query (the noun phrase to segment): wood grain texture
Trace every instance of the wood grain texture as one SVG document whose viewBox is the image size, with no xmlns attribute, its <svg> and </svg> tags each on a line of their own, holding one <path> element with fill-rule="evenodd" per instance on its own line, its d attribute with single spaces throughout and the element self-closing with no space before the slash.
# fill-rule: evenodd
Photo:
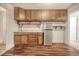
<svg viewBox="0 0 79 59">
<path fill-rule="evenodd" d="M 79 56 L 79 51 L 65 44 L 62 44 L 58 43 L 60 44 L 56 43 L 58 44 L 55 43 L 50 46 L 38 45 L 34 46 L 28 45 L 19 46 L 18 48 L 18 46 L 11 49 L 4 53 L 3 56 Z"/>
<path fill-rule="evenodd" d="M 28 9 L 30 10 L 19 8 L 20 7 L 15 7 L 14 10 L 14 16 L 15 20 L 19 21 L 17 22 L 23 22 L 21 21 L 26 22 L 24 21 L 28 22 L 33 21 L 31 22 L 36 21 L 42 21 L 40 22 L 45 21 L 43 22 L 47 21 L 60 22 L 65 22 L 67 19 L 67 10 L 65 9 Z"/>
<path fill-rule="evenodd" d="M 41 19 L 42 15 L 42 11 L 40 10 L 31 10 L 31 20 L 41 20 L 42 18 Z"/>
<path fill-rule="evenodd" d="M 27 20 L 30 21 L 31 19 L 31 10 L 25 10 L 25 18 L 26 22 Z"/>
<path fill-rule="evenodd" d="M 44 38 L 42 37 L 44 36 L 43 32 L 15 32 L 14 35 L 14 45 L 21 45 L 25 44 L 32 45 L 43 45 Z"/>
<path fill-rule="evenodd" d="M 23 8 L 15 7 L 14 10 L 14 16 L 15 20 L 25 20 L 25 10 Z"/>
</svg>

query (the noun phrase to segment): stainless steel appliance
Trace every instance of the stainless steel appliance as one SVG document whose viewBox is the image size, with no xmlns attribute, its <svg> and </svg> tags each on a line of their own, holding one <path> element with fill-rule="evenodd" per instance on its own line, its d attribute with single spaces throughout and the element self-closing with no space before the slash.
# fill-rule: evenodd
<svg viewBox="0 0 79 59">
<path fill-rule="evenodd" d="M 48 22 L 44 23 L 44 45 L 52 45 L 52 35 L 53 37 L 52 29 L 53 31 L 52 26 L 52 22 Z"/>
</svg>

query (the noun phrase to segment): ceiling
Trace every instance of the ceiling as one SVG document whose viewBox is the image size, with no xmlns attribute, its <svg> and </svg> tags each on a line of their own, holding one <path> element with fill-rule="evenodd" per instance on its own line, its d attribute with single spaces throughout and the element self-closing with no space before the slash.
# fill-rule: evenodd
<svg viewBox="0 0 79 59">
<path fill-rule="evenodd" d="M 79 11 L 78 11 L 71 13 L 70 16 L 78 16 L 79 18 Z"/>
<path fill-rule="evenodd" d="M 12 5 L 15 7 L 21 7 L 25 9 L 66 9 L 70 7 L 73 3 L 13 3 Z"/>
</svg>

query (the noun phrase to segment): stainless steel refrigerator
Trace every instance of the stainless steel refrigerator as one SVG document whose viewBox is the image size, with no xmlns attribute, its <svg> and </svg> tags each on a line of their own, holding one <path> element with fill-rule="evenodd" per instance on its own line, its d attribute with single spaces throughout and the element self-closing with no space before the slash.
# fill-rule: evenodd
<svg viewBox="0 0 79 59">
<path fill-rule="evenodd" d="M 52 31 L 53 33 L 52 22 L 47 22 L 45 23 L 44 24 L 44 45 L 52 45 L 52 38 L 53 34 Z"/>
</svg>

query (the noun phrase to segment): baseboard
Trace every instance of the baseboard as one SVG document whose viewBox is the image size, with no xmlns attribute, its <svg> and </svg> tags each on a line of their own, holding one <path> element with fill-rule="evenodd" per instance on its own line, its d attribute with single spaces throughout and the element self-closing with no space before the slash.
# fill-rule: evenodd
<svg viewBox="0 0 79 59">
<path fill-rule="evenodd" d="M 8 51 L 6 50 L 4 50 L 1 54 L 0 52 L 0 56 L 6 52 Z"/>
<path fill-rule="evenodd" d="M 14 46 L 10 48 L 5 50 L 1 53 L 0 52 L 0 56 L 4 54 L 6 52 L 14 47 Z"/>
<path fill-rule="evenodd" d="M 71 43 L 64 43 L 69 46 L 70 46 L 75 49 L 79 51 L 79 47 Z"/>
</svg>

